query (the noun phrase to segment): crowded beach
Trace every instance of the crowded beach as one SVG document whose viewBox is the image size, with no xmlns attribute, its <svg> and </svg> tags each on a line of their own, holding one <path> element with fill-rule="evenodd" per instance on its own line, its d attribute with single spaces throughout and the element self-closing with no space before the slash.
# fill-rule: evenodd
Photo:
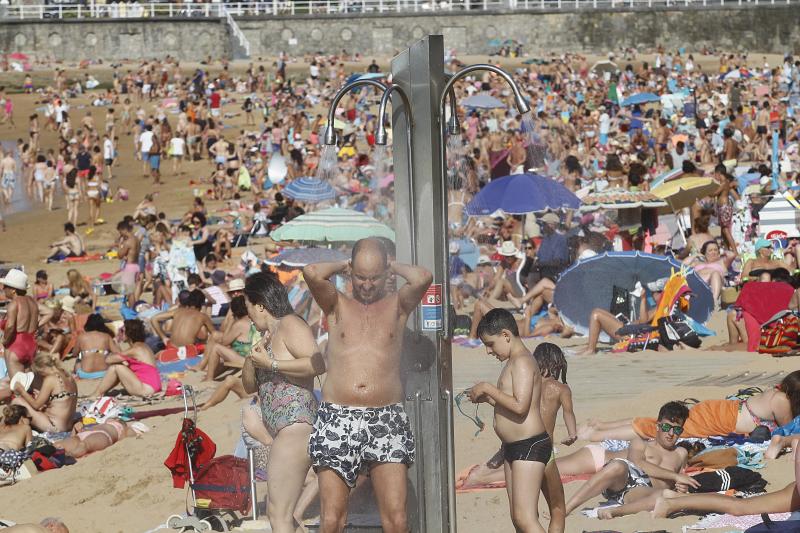
<svg viewBox="0 0 800 533">
<path fill-rule="evenodd" d="M 350 498 L 373 497 L 376 517 L 385 531 L 407 531 L 405 486 L 416 440 L 404 408 L 400 358 L 405 326 L 434 278 L 426 269 L 397 262 L 394 244 L 396 210 L 391 149 L 377 144 L 379 93 L 367 87 L 345 95 L 330 126 L 325 118 L 333 97 L 344 84 L 366 74 L 389 84 L 388 63 L 345 53 L 338 55 L 270 58 L 243 65 L 214 60 L 187 66 L 172 58 L 107 65 L 44 65 L 25 57 L 23 73 L 6 77 L 0 90 L 3 348 L 0 370 L 0 523 L 13 531 L 167 531 L 171 514 L 187 519 L 185 483 L 191 482 L 183 449 L 184 397 L 197 400 L 196 423 L 205 443 L 195 467 L 226 456 L 253 461 L 263 528 L 282 533 L 318 525 L 322 531 L 342 531 Z M 533 111 L 520 116 L 505 81 L 487 71 L 456 85 L 458 120 L 447 141 L 447 218 L 454 377 L 458 526 L 463 531 L 679 530 L 682 526 L 743 532 L 769 513 L 777 523 L 800 511 L 800 370 L 793 356 L 800 352 L 800 228 L 797 224 L 800 152 L 800 62 L 792 58 L 707 50 L 612 51 L 602 56 L 504 54 L 490 58 L 512 75 Z M 326 126 L 336 130 L 336 148 L 324 146 Z M 456 71 L 465 60 L 450 51 L 448 69 Z"/>
</svg>

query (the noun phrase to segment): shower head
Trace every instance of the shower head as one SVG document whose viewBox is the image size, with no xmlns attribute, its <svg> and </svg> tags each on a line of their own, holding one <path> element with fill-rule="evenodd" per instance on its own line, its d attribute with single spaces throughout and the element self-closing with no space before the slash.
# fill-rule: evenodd
<svg viewBox="0 0 800 533">
<path fill-rule="evenodd" d="M 329 123 L 326 127 L 324 137 L 324 145 L 336 145 L 336 134 L 334 129 L 332 123 Z"/>
<path fill-rule="evenodd" d="M 341 99 L 350 91 L 361 86 L 370 86 L 378 90 L 383 93 L 386 91 L 386 86 L 381 83 L 374 80 L 364 79 L 357 79 L 352 82 L 342 87 L 333 98 L 328 114 L 328 122 L 325 133 L 324 144 L 333 146 L 336 142 L 336 134 L 334 129 L 335 113 L 337 107 Z"/>
</svg>

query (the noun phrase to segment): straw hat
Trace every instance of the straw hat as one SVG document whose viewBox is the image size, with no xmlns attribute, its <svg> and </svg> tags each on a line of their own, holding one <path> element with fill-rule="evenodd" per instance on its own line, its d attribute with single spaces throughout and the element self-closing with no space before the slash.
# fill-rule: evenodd
<svg viewBox="0 0 800 533">
<path fill-rule="evenodd" d="M 18 269 L 10 269 L 3 278 L 0 278 L 0 284 L 9 287 L 20 290 L 27 290 L 28 277 L 25 273 Z"/>
<path fill-rule="evenodd" d="M 244 290 L 245 286 L 244 280 L 240 278 L 236 278 L 229 281 L 228 284 L 227 292 L 237 291 Z"/>
<path fill-rule="evenodd" d="M 61 307 L 63 310 L 73 314 L 76 313 L 75 306 L 77 300 L 73 296 L 67 295 L 61 299 Z"/>
<path fill-rule="evenodd" d="M 512 241 L 504 241 L 498 251 L 499 254 L 506 257 L 515 256 L 519 255 L 519 251 Z"/>
</svg>

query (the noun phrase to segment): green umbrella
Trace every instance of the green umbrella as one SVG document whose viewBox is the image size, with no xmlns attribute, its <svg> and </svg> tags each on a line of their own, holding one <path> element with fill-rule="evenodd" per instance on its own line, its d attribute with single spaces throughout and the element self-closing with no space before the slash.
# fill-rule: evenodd
<svg viewBox="0 0 800 533">
<path fill-rule="evenodd" d="M 270 237 L 279 241 L 336 242 L 353 242 L 368 237 L 383 237 L 394 241 L 396 233 L 392 229 L 375 219 L 363 213 L 337 207 L 332 207 L 302 215 L 286 223 L 271 233 Z"/>
</svg>

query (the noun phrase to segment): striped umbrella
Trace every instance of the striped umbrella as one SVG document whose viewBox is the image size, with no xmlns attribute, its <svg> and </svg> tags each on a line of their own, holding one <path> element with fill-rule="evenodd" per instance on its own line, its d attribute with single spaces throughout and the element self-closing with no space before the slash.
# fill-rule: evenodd
<svg viewBox="0 0 800 533">
<path fill-rule="evenodd" d="M 759 212 L 759 236 L 772 240 L 777 239 L 783 239 L 800 236 L 800 210 L 796 209 L 793 204 L 788 198 L 778 195 L 764 205 Z"/>
<path fill-rule="evenodd" d="M 290 267 L 299 268 L 311 264 L 323 262 L 329 262 L 342 261 L 350 258 L 350 254 L 336 249 L 313 247 L 307 248 L 293 248 L 285 250 L 276 256 L 265 260 L 265 263 L 275 266 L 284 265 Z"/>
<path fill-rule="evenodd" d="M 301 177 L 290 182 L 283 191 L 284 195 L 299 201 L 310 203 L 316 203 L 335 199 L 336 193 L 335 189 L 326 181 L 311 177 Z"/>
<path fill-rule="evenodd" d="M 302 215 L 286 223 L 271 233 L 271 237 L 276 240 L 283 241 L 330 242 L 353 242 L 368 237 L 383 237 L 394 241 L 396 233 L 392 229 L 375 219 L 363 213 L 337 207 L 333 207 Z"/>
<path fill-rule="evenodd" d="M 653 194 L 667 203 L 673 211 L 678 211 L 686 207 L 690 207 L 697 200 L 714 193 L 720 186 L 713 178 L 690 176 L 677 179 L 665 182 L 650 190 Z"/>
</svg>

